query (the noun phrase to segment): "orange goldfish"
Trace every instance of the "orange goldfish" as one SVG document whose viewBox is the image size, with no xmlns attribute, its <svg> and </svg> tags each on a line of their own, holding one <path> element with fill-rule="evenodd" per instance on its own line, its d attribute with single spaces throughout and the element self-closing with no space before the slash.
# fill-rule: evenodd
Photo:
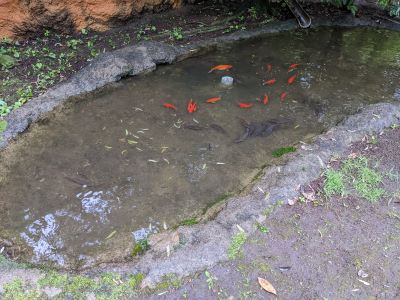
<svg viewBox="0 0 400 300">
<path fill-rule="evenodd" d="M 196 103 L 192 101 L 194 100 L 190 99 L 187 106 L 187 111 L 190 113 L 192 113 L 198 110 L 196 109 L 198 108 Z"/>
<path fill-rule="evenodd" d="M 284 100 L 288 94 L 286 93 L 288 92 L 282 92 L 280 96 L 280 100 L 283 101 L 284 101 Z"/>
<path fill-rule="evenodd" d="M 269 98 L 267 94 L 265 94 L 263 100 L 264 105 L 267 105 L 269 101 Z"/>
<path fill-rule="evenodd" d="M 228 70 L 232 68 L 234 66 L 227 64 L 224 64 L 215 66 L 213 68 L 212 67 L 208 73 L 210 73 L 216 70 L 221 71 Z"/>
<path fill-rule="evenodd" d="M 289 85 L 293 83 L 295 80 L 297 76 L 297 74 L 294 75 L 288 78 L 288 83 Z"/>
<path fill-rule="evenodd" d="M 242 108 L 251 108 L 253 105 L 254 104 L 248 103 L 238 103 L 239 107 Z"/>
<path fill-rule="evenodd" d="M 267 71 L 270 72 L 272 71 L 272 64 L 267 64 L 266 67 Z"/>
<path fill-rule="evenodd" d="M 272 79 L 270 80 L 265 80 L 263 83 L 263 85 L 272 85 L 276 83 L 276 79 Z"/>
<path fill-rule="evenodd" d="M 290 71 L 297 68 L 299 65 L 300 64 L 291 64 L 288 69 L 288 71 Z"/>
<path fill-rule="evenodd" d="M 174 104 L 169 103 L 165 103 L 162 105 L 166 108 L 176 110 L 177 109 L 176 106 L 172 105 Z"/>
<path fill-rule="evenodd" d="M 214 97 L 209 99 L 205 102 L 212 104 L 213 104 L 219 101 L 220 99 L 221 101 L 221 97 Z"/>
</svg>

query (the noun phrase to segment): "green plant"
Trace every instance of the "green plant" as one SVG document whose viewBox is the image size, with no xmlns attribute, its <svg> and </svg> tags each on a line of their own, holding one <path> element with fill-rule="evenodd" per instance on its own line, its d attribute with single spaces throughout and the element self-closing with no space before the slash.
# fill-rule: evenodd
<svg viewBox="0 0 400 300">
<path fill-rule="evenodd" d="M 21 279 L 18 278 L 6 284 L 5 283 L 3 288 L 4 290 L 2 297 L 3 300 L 36 300 L 43 299 L 43 297 L 39 292 L 39 291 L 32 289 L 24 283 Z"/>
<path fill-rule="evenodd" d="M 0 134 L 6 130 L 8 124 L 6 120 L 0 120 Z"/>
<path fill-rule="evenodd" d="M 88 41 L 87 44 L 87 46 L 90 51 L 91 58 L 92 57 L 97 57 L 99 53 L 99 51 L 94 48 L 94 42 L 92 41 Z"/>
<path fill-rule="evenodd" d="M 323 2 L 327 2 L 332 4 L 339 8 L 344 7 L 348 10 L 354 15 L 355 15 L 358 9 L 357 5 L 354 0 L 326 0 Z"/>
<path fill-rule="evenodd" d="M 264 233 L 269 233 L 269 228 L 267 226 L 260 224 L 262 223 L 256 222 L 255 224 L 255 228 L 261 232 Z"/>
<path fill-rule="evenodd" d="M 212 275 L 206 270 L 205 272 L 206 280 L 206 281 L 208 285 L 209 290 L 213 289 L 214 288 L 216 284 L 217 278 Z"/>
<path fill-rule="evenodd" d="M 341 172 L 330 169 L 328 169 L 325 173 L 324 191 L 327 196 L 331 196 L 335 194 L 344 195 L 345 190 L 345 186 L 343 174 Z"/>
<path fill-rule="evenodd" d="M 81 34 L 83 35 L 87 35 L 89 32 L 90 31 L 86 28 L 82 28 L 81 30 Z"/>
<path fill-rule="evenodd" d="M 252 6 L 253 7 L 250 7 L 247 11 L 251 19 L 256 20 L 258 19 L 258 13 L 256 7 Z"/>
<path fill-rule="evenodd" d="M 0 99 L 0 117 L 1 117 L 5 116 L 9 114 L 12 108 L 2 99 Z"/>
<path fill-rule="evenodd" d="M 339 170 L 327 170 L 325 173 L 325 181 L 324 190 L 327 196 L 330 196 L 334 194 L 338 194 L 343 195 L 345 192 L 346 186 L 352 188 L 359 196 L 364 198 L 371 202 L 376 202 L 385 194 L 385 190 L 380 187 L 382 180 L 382 175 L 369 167 L 368 160 L 366 157 L 359 157 L 345 160 Z"/>
<path fill-rule="evenodd" d="M 144 240 L 137 241 L 134 247 L 133 248 L 132 253 L 131 251 L 132 256 L 142 255 L 143 254 L 150 248 L 146 239 L 142 239 Z"/>
<path fill-rule="evenodd" d="M 13 67 L 14 67 L 15 63 L 15 59 L 11 56 L 7 54 L 2 54 L 0 50 L 0 66 L 4 69 L 9 69 Z"/>
<path fill-rule="evenodd" d="M 82 44 L 82 40 L 78 39 L 70 39 L 72 40 L 68 40 L 66 44 L 67 44 L 67 47 L 72 48 L 70 49 L 76 50 L 78 45 Z"/>
<path fill-rule="evenodd" d="M 230 259 L 234 259 L 240 255 L 241 253 L 241 247 L 243 246 L 247 239 L 247 236 L 245 232 L 243 231 L 238 232 L 240 233 L 235 234 L 232 238 L 230 245 L 228 249 L 228 258 Z"/>
<path fill-rule="evenodd" d="M 182 30 L 182 28 L 178 27 L 174 27 L 172 30 L 168 31 L 167 31 L 169 35 L 171 40 L 182 40 L 184 38 Z"/>
<path fill-rule="evenodd" d="M 283 148 L 279 148 L 273 151 L 272 152 L 272 156 L 277 158 L 278 157 L 284 156 L 283 155 L 291 152 L 295 152 L 296 150 L 296 148 L 294 147 L 281 147 Z"/>
<path fill-rule="evenodd" d="M 14 104 L 12 109 L 16 109 L 20 107 L 30 99 L 33 95 L 32 86 L 27 86 L 24 88 L 18 89 L 16 93 L 17 93 L 18 99 Z"/>
</svg>

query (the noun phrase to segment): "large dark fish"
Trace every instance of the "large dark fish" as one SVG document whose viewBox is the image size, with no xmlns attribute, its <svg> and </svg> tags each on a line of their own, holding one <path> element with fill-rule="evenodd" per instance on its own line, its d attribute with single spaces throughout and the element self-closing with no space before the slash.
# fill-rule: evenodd
<svg viewBox="0 0 400 300">
<path fill-rule="evenodd" d="M 286 124 L 291 122 L 290 120 L 284 119 L 273 119 L 261 122 L 250 122 L 250 123 L 242 119 L 241 118 L 241 123 L 244 128 L 245 126 L 245 133 L 234 142 L 239 143 L 240 143 L 251 137 L 266 137 L 270 135 L 273 131 L 278 129 L 281 125 Z"/>
<path fill-rule="evenodd" d="M 210 124 L 209 127 L 215 131 L 226 135 L 227 133 L 225 129 L 219 125 L 217 124 Z"/>
</svg>

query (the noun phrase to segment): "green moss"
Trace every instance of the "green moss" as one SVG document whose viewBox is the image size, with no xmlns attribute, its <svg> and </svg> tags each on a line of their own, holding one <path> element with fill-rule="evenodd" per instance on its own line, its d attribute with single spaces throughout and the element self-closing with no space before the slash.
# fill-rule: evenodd
<svg viewBox="0 0 400 300">
<path fill-rule="evenodd" d="M 145 239 L 137 242 L 133 248 L 131 254 L 132 256 L 143 255 L 149 248 L 148 241 Z"/>
<path fill-rule="evenodd" d="M 24 283 L 21 279 L 16 279 L 6 284 L 5 283 L 3 287 L 4 291 L 2 295 L 1 299 L 8 300 L 37 300 L 42 299 L 44 298 L 38 290 L 33 289 L 29 286 Z"/>
<path fill-rule="evenodd" d="M 198 224 L 200 222 L 195 218 L 190 218 L 183 220 L 178 223 L 178 226 L 189 226 Z"/>
<path fill-rule="evenodd" d="M 288 153 L 295 152 L 296 150 L 296 148 L 294 147 L 281 147 L 283 148 L 279 148 L 273 151 L 272 152 L 272 156 L 275 157 L 280 157 Z"/>
<path fill-rule="evenodd" d="M 176 274 L 172 273 L 171 274 L 167 274 L 162 277 L 162 281 L 157 284 L 155 289 L 158 291 L 165 290 L 170 290 L 179 288 L 182 284 Z"/>
<path fill-rule="evenodd" d="M 228 249 L 228 258 L 230 259 L 234 259 L 241 255 L 242 253 L 241 249 L 247 239 L 247 236 L 245 232 L 241 231 L 239 233 L 235 234 L 232 238 L 231 243 Z"/>
<path fill-rule="evenodd" d="M 71 276 L 66 274 L 62 274 L 52 271 L 43 278 L 38 281 L 38 285 L 41 287 L 56 287 L 61 289 L 61 293 L 57 297 L 61 299 L 69 298 L 76 299 L 86 299 L 86 295 L 89 293 L 94 293 L 97 299 L 106 300 L 129 299 L 137 295 L 138 291 L 137 290 L 143 279 L 144 275 L 140 273 L 131 275 L 124 279 L 120 274 L 109 272 L 103 273 L 98 280 L 93 279 L 87 276 Z"/>
</svg>

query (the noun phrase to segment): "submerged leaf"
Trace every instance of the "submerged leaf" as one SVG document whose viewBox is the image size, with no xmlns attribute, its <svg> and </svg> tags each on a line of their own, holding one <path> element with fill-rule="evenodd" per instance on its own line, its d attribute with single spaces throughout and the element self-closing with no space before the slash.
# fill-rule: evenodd
<svg viewBox="0 0 400 300">
<path fill-rule="evenodd" d="M 130 139 L 127 140 L 128 144 L 133 145 L 131 144 L 136 144 L 139 142 L 132 140 L 128 140 Z"/>
<path fill-rule="evenodd" d="M 277 293 L 275 289 L 269 281 L 263 278 L 258 277 L 258 281 L 261 287 L 268 292 L 272 294 L 277 295 Z"/>
</svg>

